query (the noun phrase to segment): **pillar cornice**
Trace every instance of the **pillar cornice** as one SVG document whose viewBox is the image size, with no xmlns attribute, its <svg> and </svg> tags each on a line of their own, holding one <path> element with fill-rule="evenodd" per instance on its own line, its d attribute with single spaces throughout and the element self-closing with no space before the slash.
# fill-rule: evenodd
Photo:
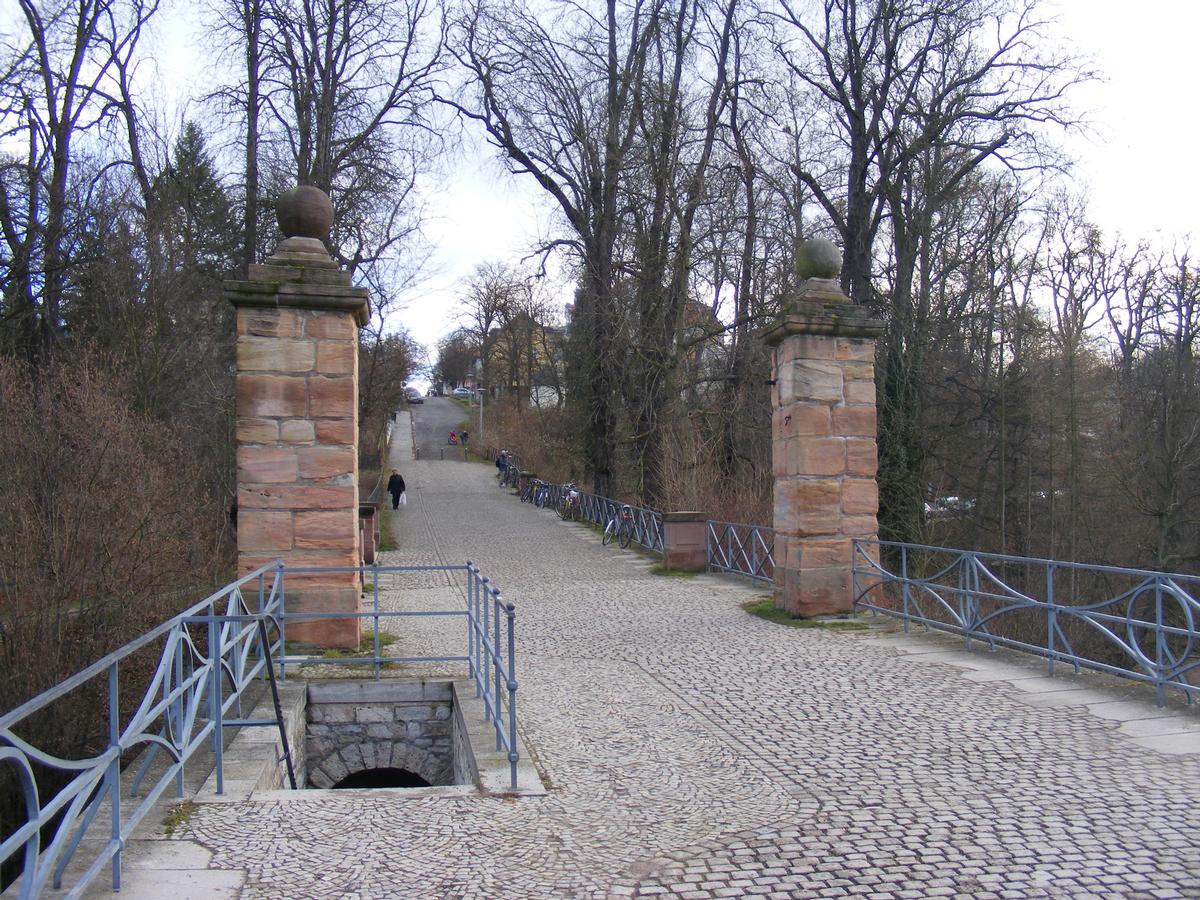
<svg viewBox="0 0 1200 900">
<path fill-rule="evenodd" d="M 821 335 L 856 338 L 876 338 L 883 333 L 885 323 L 866 308 L 850 302 L 836 281 L 829 279 L 811 278 L 803 282 L 796 294 L 787 301 L 784 314 L 764 332 L 763 339 L 768 346 L 777 346 L 791 335 Z"/>
</svg>

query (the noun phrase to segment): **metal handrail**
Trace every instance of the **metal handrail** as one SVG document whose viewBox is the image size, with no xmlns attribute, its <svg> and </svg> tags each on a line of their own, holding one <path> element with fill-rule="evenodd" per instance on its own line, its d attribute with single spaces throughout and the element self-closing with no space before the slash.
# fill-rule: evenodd
<svg viewBox="0 0 1200 900">
<path fill-rule="evenodd" d="M 213 752 L 217 794 L 224 793 L 224 727 L 261 725 L 283 726 L 277 702 L 275 720 L 239 720 L 242 696 L 256 679 L 273 677 L 276 665 L 282 680 L 288 667 L 307 663 L 371 665 L 377 680 L 385 663 L 450 661 L 465 663 L 496 735 L 496 750 L 507 753 L 512 788 L 516 788 L 519 757 L 516 720 L 515 609 L 475 566 L 378 566 L 334 568 L 287 568 L 278 560 L 253 571 L 0 717 L 0 766 L 12 766 L 23 792 L 27 820 L 0 844 L 0 863 L 24 851 L 24 863 L 17 894 L 22 900 L 39 896 L 49 884 L 60 889 L 64 875 L 105 802 L 111 807 L 109 836 L 68 893 L 79 897 L 109 863 L 114 891 L 121 887 L 122 849 L 160 796 L 174 782 L 177 796 L 183 797 L 185 764 L 208 742 Z M 85 760 L 62 759 L 35 747 L 14 733 L 23 721 L 103 674 L 108 680 L 108 745 L 102 753 Z M 453 656 L 398 657 L 381 655 L 379 624 L 383 618 L 457 616 L 467 620 L 466 654 Z M 340 573 L 372 576 L 372 610 L 365 612 L 288 613 L 284 607 L 288 575 Z M 284 655 L 287 622 L 348 618 L 374 620 L 374 643 L 372 656 L 340 658 Z M 465 609 L 428 611 L 393 611 L 380 609 L 380 585 L 383 575 L 421 571 L 462 572 L 465 576 Z M 134 713 L 122 727 L 119 702 L 121 662 L 160 639 L 164 641 L 158 665 Z M 166 752 L 172 762 L 145 791 L 136 808 L 122 815 L 121 757 L 145 744 L 147 748 L 129 782 L 129 796 L 136 799 L 157 752 Z M 67 784 L 52 795 L 41 798 L 37 788 L 35 766 L 71 774 Z M 257 610 L 253 610 L 243 591 L 249 584 L 257 587 Z M 48 846 L 42 848 L 41 832 L 52 825 L 56 830 Z"/>
<path fill-rule="evenodd" d="M 896 542 L 855 540 L 852 567 L 854 608 L 901 619 L 907 632 L 910 623 L 962 635 L 969 645 L 974 640 L 1044 656 L 1052 675 L 1057 661 L 1071 664 L 1077 673 L 1083 667 L 1155 685 L 1159 706 L 1165 702 L 1166 688 L 1179 689 L 1190 704 L 1200 689 L 1193 681 L 1200 673 L 1200 601 L 1200 577 L 1127 568 L 975 552 Z M 882 561 L 885 553 L 893 560 L 889 565 Z M 1036 642 L 1021 631 L 1041 637 Z"/>
<path fill-rule="evenodd" d="M 14 767 L 23 789 L 27 820 L 0 844 L 0 863 L 24 849 L 24 865 L 17 894 L 22 900 L 38 896 L 50 884 L 60 889 L 64 872 L 104 803 L 110 804 L 109 836 L 70 894 L 75 897 L 111 862 L 114 891 L 120 888 L 122 847 L 168 786 L 175 781 L 177 796 L 183 795 L 184 766 L 208 740 L 220 761 L 224 715 L 239 703 L 246 688 L 265 671 L 267 657 L 283 645 L 279 620 L 283 602 L 282 578 L 277 565 L 268 564 L 231 583 L 188 609 L 0 717 L 0 762 Z M 37 748 L 14 733 L 25 719 L 103 674 L 107 679 L 107 748 L 91 759 L 66 760 Z M 158 664 L 135 713 L 121 727 L 119 663 L 162 637 L 164 641 Z M 120 765 L 123 754 L 144 745 L 150 748 L 131 783 L 131 798 L 135 798 L 153 755 L 162 749 L 173 761 L 131 812 L 122 819 Z M 72 774 L 68 782 L 50 797 L 42 798 L 37 790 L 35 766 Z M 251 612 L 243 593 L 244 586 L 257 585 L 258 612 Z M 270 624 L 281 637 L 267 648 L 261 645 L 266 630 L 260 623 Z M 41 843 L 41 830 L 53 825 L 56 832 L 45 849 Z M 201 632 L 208 643 L 204 653 L 198 645 Z M 226 680 L 230 687 L 228 697 L 223 693 Z"/>
<path fill-rule="evenodd" d="M 775 530 L 770 527 L 706 520 L 706 552 L 709 570 L 742 575 L 758 581 L 773 583 L 775 570 L 774 549 Z"/>
<path fill-rule="evenodd" d="M 583 491 L 576 487 L 579 494 L 581 519 L 603 528 L 613 516 L 618 515 L 621 506 L 628 505 L 632 511 L 634 524 L 634 535 L 632 540 L 651 552 L 664 553 L 663 517 L 661 512 L 647 508 L 635 506 Z M 549 484 L 549 508 L 557 508 L 562 499 L 564 485 Z"/>
<path fill-rule="evenodd" d="M 280 619 L 285 635 L 287 622 L 354 618 L 374 621 L 372 656 L 350 657 L 302 656 L 288 655 L 280 659 L 280 667 L 285 676 L 288 667 L 309 664 L 327 664 L 372 665 L 374 678 L 378 681 L 384 664 L 443 663 L 466 663 L 470 677 L 476 684 L 476 697 L 483 699 L 485 719 L 496 730 L 496 750 L 506 752 L 510 767 L 510 786 L 516 790 L 518 760 L 516 721 L 515 605 L 503 600 L 501 594 L 472 562 L 462 566 L 394 566 L 372 565 L 360 567 L 288 567 L 284 575 L 333 574 L 357 574 L 371 579 L 371 610 L 363 612 L 284 613 Z M 465 655 L 386 656 L 381 653 L 381 619 L 460 617 L 467 619 L 467 648 Z M 465 609 L 404 611 L 380 609 L 380 588 L 382 577 L 391 574 L 417 572 L 466 573 Z M 502 635 L 501 618 L 505 621 Z"/>
</svg>

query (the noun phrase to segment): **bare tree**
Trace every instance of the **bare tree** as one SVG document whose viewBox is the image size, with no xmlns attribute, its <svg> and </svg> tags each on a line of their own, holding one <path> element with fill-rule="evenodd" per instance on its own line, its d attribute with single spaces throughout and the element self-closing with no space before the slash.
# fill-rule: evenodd
<svg viewBox="0 0 1200 900">
<path fill-rule="evenodd" d="M 71 182 L 78 151 L 75 145 L 87 134 L 96 134 L 124 110 L 112 98 L 122 96 L 121 81 L 127 72 L 144 24 L 155 13 L 157 3 L 140 0 L 85 0 L 75 3 L 41 3 L 36 0 L 18 0 L 23 31 L 8 36 L 0 60 L 0 141 L 25 147 L 24 157 L 0 160 L 0 223 L 9 267 L 2 280 L 3 298 L 2 320 L 11 336 L 9 342 L 32 359 L 50 354 L 60 331 L 67 273 L 71 262 Z M 129 160 L 129 156 L 118 151 L 117 160 Z"/>
<path fill-rule="evenodd" d="M 597 494 L 612 495 L 616 478 L 617 391 L 621 381 L 618 335 L 616 246 L 621 232 L 621 184 L 638 132 L 642 82 L 652 41 L 665 5 L 664 0 L 642 0 L 565 3 L 543 21 L 527 3 L 497 4 L 474 0 L 456 22 L 453 51 L 470 78 L 471 102 L 446 99 L 462 116 L 479 123 L 515 173 L 529 175 L 552 198 L 566 220 L 569 236 L 563 242 L 578 258 L 581 278 L 571 325 L 572 356 L 579 368 L 573 387 L 574 402 L 583 412 L 585 461 Z"/>
</svg>

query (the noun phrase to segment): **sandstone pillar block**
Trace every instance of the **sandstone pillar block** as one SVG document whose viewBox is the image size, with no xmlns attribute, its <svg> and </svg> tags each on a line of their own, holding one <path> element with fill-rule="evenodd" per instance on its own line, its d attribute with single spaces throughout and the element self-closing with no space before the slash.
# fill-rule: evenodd
<svg viewBox="0 0 1200 900">
<path fill-rule="evenodd" d="M 350 285 L 350 278 L 329 255 L 324 243 L 334 218 L 328 198 L 316 188 L 300 187 L 281 197 L 277 212 L 285 238 L 264 264 L 251 266 L 246 280 L 226 282 L 224 295 L 235 308 L 237 329 L 235 391 L 239 523 L 238 536 L 238 571 L 243 574 L 275 559 L 284 561 L 287 613 L 359 612 L 361 592 L 357 573 L 287 573 L 290 569 L 304 567 L 358 567 L 364 550 L 360 527 L 357 460 L 358 330 L 367 320 L 367 291 Z M 287 637 L 325 647 L 357 648 L 361 626 L 357 619 L 315 619 L 287 623 Z"/>
<path fill-rule="evenodd" d="M 876 396 L 874 366 L 875 340 L 884 326 L 864 308 L 853 305 L 839 287 L 840 253 L 829 241 L 809 241 L 802 248 L 798 273 L 805 279 L 765 338 L 773 348 L 773 441 L 775 557 L 775 604 L 801 617 L 850 611 L 853 604 L 851 570 L 853 540 L 877 540 L 878 487 L 875 478 L 877 466 Z"/>
<path fill-rule="evenodd" d="M 663 513 L 663 523 L 664 567 L 669 570 L 688 571 L 706 571 L 708 566 L 706 524 L 708 517 L 706 513 L 693 511 L 672 511 Z"/>
</svg>

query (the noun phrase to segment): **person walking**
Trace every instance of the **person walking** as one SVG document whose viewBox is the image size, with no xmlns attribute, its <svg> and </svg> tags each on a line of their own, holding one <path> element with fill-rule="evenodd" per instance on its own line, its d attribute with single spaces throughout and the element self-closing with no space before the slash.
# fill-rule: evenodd
<svg viewBox="0 0 1200 900">
<path fill-rule="evenodd" d="M 468 431 L 464 430 L 459 434 L 459 440 L 461 445 L 465 446 L 468 444 L 469 436 Z"/>
<path fill-rule="evenodd" d="M 402 502 L 406 502 L 405 495 L 406 486 L 404 480 L 397 469 L 393 468 L 392 473 L 388 481 L 387 490 L 391 495 L 393 503 L 391 508 L 396 509 Z"/>
</svg>

